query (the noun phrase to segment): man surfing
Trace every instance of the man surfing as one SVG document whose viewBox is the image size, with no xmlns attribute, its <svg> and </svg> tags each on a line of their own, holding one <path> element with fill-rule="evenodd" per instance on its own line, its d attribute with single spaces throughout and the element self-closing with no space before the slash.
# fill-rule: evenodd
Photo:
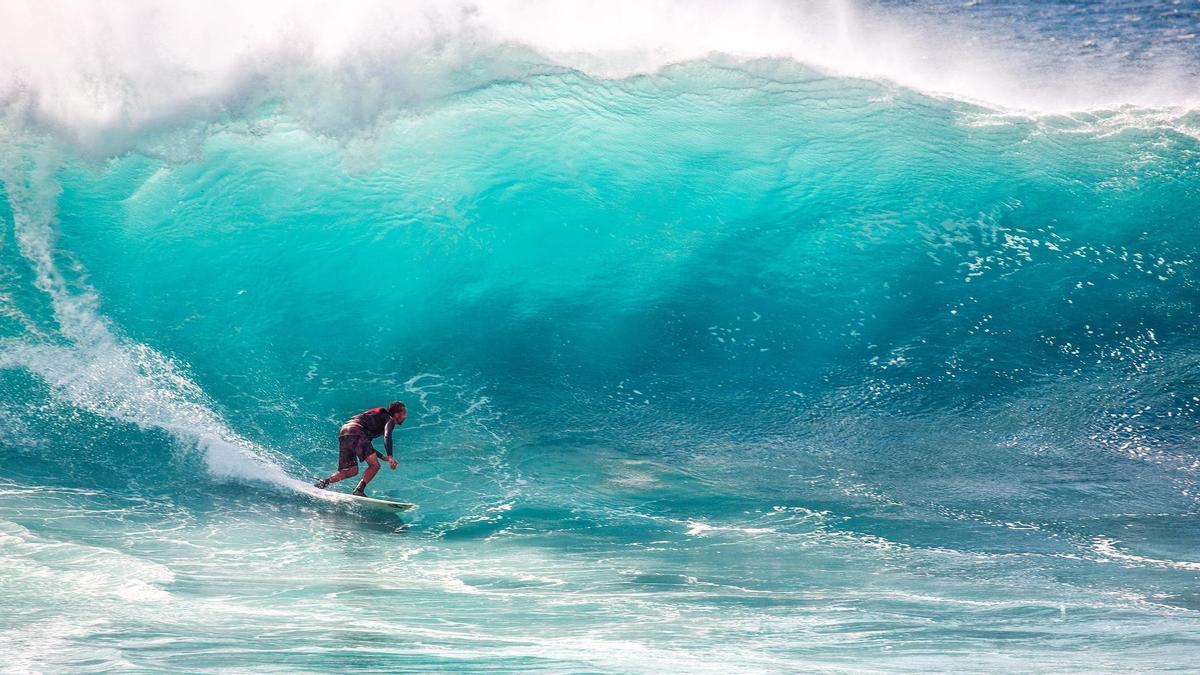
<svg viewBox="0 0 1200 675">
<path fill-rule="evenodd" d="M 393 456 L 392 432 L 395 427 L 401 425 L 406 420 L 406 407 L 402 402 L 394 401 L 386 408 L 373 408 L 354 416 L 341 427 L 339 434 L 339 455 L 338 470 L 328 477 L 317 481 L 314 486 L 323 490 L 331 484 L 356 475 L 359 461 L 367 461 L 368 467 L 352 494 L 365 497 L 365 488 L 380 469 L 378 454 L 371 441 L 382 435 L 388 463 L 392 470 L 397 469 L 397 461 Z"/>
</svg>

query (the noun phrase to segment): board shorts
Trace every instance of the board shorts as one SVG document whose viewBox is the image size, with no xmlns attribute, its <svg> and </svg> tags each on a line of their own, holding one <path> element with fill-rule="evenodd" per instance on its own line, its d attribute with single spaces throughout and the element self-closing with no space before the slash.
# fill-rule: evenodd
<svg viewBox="0 0 1200 675">
<path fill-rule="evenodd" d="M 339 433 L 339 452 L 338 471 L 357 466 L 359 461 L 365 461 L 368 456 L 377 452 L 371 443 L 364 430 L 359 425 L 350 423 L 343 426 Z"/>
</svg>

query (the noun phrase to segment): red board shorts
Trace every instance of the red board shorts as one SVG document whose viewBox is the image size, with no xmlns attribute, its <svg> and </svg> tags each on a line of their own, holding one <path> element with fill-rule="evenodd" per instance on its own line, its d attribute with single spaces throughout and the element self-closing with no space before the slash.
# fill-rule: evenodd
<svg viewBox="0 0 1200 675">
<path fill-rule="evenodd" d="M 339 436 L 339 458 L 338 471 L 357 466 L 359 461 L 365 461 L 368 456 L 377 452 L 366 435 L 362 427 L 356 424 L 347 424 L 340 429 Z"/>
</svg>

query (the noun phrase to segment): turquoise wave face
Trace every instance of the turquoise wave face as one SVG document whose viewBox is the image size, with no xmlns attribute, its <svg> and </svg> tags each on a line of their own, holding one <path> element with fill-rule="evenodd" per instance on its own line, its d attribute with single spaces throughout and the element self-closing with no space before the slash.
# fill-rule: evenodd
<svg viewBox="0 0 1200 675">
<path fill-rule="evenodd" d="M 800 658 L 845 666 L 881 645 L 840 639 L 877 629 L 900 653 L 883 667 L 906 667 L 927 648 L 949 655 L 985 640 L 1000 667 L 1022 657 L 1047 666 L 1071 664 L 1052 647 L 1065 636 L 1114 665 L 1141 667 L 1177 656 L 1197 634 L 1196 566 L 1197 276 L 1200 164 L 1195 119 L 1135 109 L 1071 116 L 1020 117 L 770 60 L 735 66 L 714 59 L 615 82 L 564 72 L 494 83 L 383 120 L 352 138 L 322 136 L 277 105 L 223 123 L 144 138 L 138 151 L 97 163 L 37 136 L 15 140 L 4 178 L 0 251 L 1 472 L 39 517 L 67 507 L 97 530 L 7 515 L 3 534 L 34 552 L 59 539 L 84 549 L 8 556 L 58 570 L 103 549 L 104 566 L 144 565 L 138 584 L 102 587 L 83 607 L 101 611 L 124 596 L 177 603 L 183 618 L 161 630 L 235 659 L 238 641 L 201 616 L 227 617 L 250 635 L 269 623 L 271 601 L 230 566 L 279 574 L 284 601 L 385 623 L 457 621 L 423 637 L 429 651 L 380 652 L 388 667 L 505 663 L 515 667 L 581 668 L 619 644 L 639 644 L 618 669 L 711 652 L 712 663 L 776 668 Z M 410 420 L 397 435 L 402 472 L 381 474 L 375 489 L 422 505 L 398 544 L 391 524 L 318 510 L 290 487 L 334 468 L 336 427 L 350 414 L 398 397 L 410 403 Z M 195 650 L 153 647 L 113 647 L 134 666 L 212 668 Z M 337 585 L 340 556 L 407 577 L 358 593 Z M 322 624 L 295 617 L 273 647 L 323 646 Z M 1114 624 L 1147 642 L 1134 652 L 1099 629 Z M 132 635 L 156 630 L 137 609 L 120 614 Z M 714 627 L 707 639 L 685 630 L 696 620 Z M 638 636 L 631 622 L 654 617 L 656 627 Z M 531 621 L 548 637 L 522 643 Z M 451 649 L 467 637 L 481 641 L 477 651 Z M 23 617 L 40 616 L 24 595 Z"/>
</svg>

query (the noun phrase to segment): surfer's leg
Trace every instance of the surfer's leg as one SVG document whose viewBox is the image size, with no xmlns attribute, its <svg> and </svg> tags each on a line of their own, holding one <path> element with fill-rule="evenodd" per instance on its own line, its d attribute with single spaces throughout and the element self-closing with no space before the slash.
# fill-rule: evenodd
<svg viewBox="0 0 1200 675">
<path fill-rule="evenodd" d="M 361 436 L 339 436 L 339 457 L 338 470 L 325 479 L 318 481 L 317 486 L 322 488 L 350 477 L 355 476 L 358 472 L 358 458 Z"/>
<path fill-rule="evenodd" d="M 355 490 L 355 494 L 363 494 L 366 487 L 378 472 L 380 468 L 378 454 L 374 452 L 366 456 L 366 461 L 368 465 L 361 480 Z"/>
<path fill-rule="evenodd" d="M 340 470 L 330 475 L 328 478 L 329 483 L 335 483 L 358 474 L 358 467 L 356 465 L 345 469 Z"/>
</svg>

